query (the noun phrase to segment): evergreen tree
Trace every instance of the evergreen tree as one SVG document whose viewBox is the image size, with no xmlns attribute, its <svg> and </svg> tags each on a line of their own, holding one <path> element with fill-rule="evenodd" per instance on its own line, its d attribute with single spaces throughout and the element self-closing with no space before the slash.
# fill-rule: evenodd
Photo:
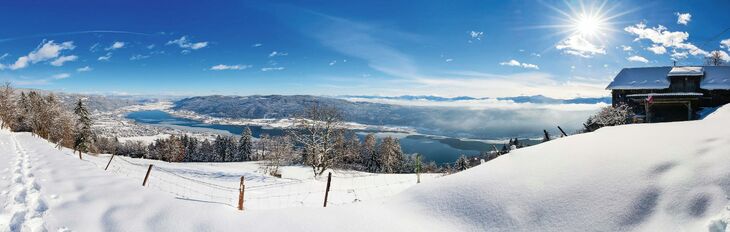
<svg viewBox="0 0 730 232">
<path fill-rule="evenodd" d="M 89 114 L 81 99 L 79 99 L 74 110 L 74 113 L 77 117 L 74 140 L 74 150 L 79 152 L 81 155 L 81 152 L 87 152 L 91 145 L 92 132 L 91 129 L 91 119 L 89 118 Z"/>
<path fill-rule="evenodd" d="M 398 172 L 401 168 L 403 164 L 403 154 L 398 139 L 388 136 L 383 139 L 378 150 L 380 157 L 380 163 L 382 166 L 382 171 L 386 173 L 393 173 Z"/>
<path fill-rule="evenodd" d="M 366 135 L 364 141 L 361 151 L 362 155 L 362 159 L 364 162 L 365 170 L 369 172 L 377 172 L 381 170 L 380 159 L 378 155 L 378 152 L 376 148 L 377 143 L 376 138 L 374 134 L 370 133 L 371 134 Z"/>
<path fill-rule="evenodd" d="M 248 161 L 252 160 L 253 143 L 252 142 L 252 133 L 249 127 L 247 126 L 243 131 L 238 143 L 238 150 L 237 148 L 238 156 L 238 160 L 236 161 Z"/>
<path fill-rule="evenodd" d="M 462 171 L 468 169 L 470 166 L 468 158 L 464 155 L 462 154 L 457 160 L 455 164 L 455 169 L 458 171 Z"/>
<path fill-rule="evenodd" d="M 17 108 L 18 112 L 17 117 L 15 117 L 16 122 L 14 123 L 16 127 L 14 131 L 24 132 L 28 132 L 32 131 L 29 120 L 28 116 L 30 115 L 30 104 L 26 95 L 24 92 L 21 92 L 20 98 L 18 100 L 17 104 Z"/>
</svg>

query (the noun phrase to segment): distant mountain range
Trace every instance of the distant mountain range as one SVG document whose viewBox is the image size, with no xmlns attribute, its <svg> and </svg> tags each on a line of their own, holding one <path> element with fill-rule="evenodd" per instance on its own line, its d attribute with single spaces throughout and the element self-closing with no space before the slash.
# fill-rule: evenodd
<svg viewBox="0 0 730 232">
<path fill-rule="evenodd" d="M 422 133 L 460 137 L 483 138 L 495 138 L 536 136 L 542 134 L 542 130 L 553 128 L 558 124 L 567 130 L 579 129 L 581 124 L 593 111 L 576 111 L 559 111 L 536 107 L 528 107 L 516 109 L 470 109 L 466 107 L 435 107 L 398 105 L 378 103 L 347 101 L 343 95 L 337 98 L 305 95 L 280 95 L 228 96 L 215 95 L 185 98 L 174 102 L 173 109 L 190 111 L 209 116 L 224 118 L 284 118 L 297 116 L 313 104 L 317 104 L 335 107 L 342 111 L 346 121 L 372 125 L 402 126 L 414 128 Z M 578 99 L 562 100 L 548 98 L 541 96 L 504 99 L 519 102 L 539 102 L 544 103 L 567 102 L 582 103 L 603 102 L 607 99 Z M 409 100 L 424 99 L 435 101 L 456 101 L 477 99 L 468 97 L 447 98 L 430 96 L 403 96 L 390 99 L 405 99 Z M 370 96 L 349 96 L 350 98 L 383 98 Z"/>
<path fill-rule="evenodd" d="M 611 97 L 585 98 L 560 99 L 552 98 L 541 95 L 534 95 L 532 96 L 500 97 L 494 99 L 501 100 L 510 100 L 517 103 L 555 104 L 591 104 L 602 103 L 611 104 Z M 392 96 L 382 96 L 360 95 L 343 95 L 336 98 L 346 98 L 377 99 L 400 100 L 424 100 L 446 102 L 452 101 L 475 100 L 481 100 L 492 99 L 487 97 L 479 98 L 466 96 L 450 97 L 443 97 L 427 95 L 414 95 Z"/>
<path fill-rule="evenodd" d="M 90 111 L 111 111 L 122 107 L 144 103 L 150 101 L 157 101 L 154 99 L 137 96 L 111 95 L 84 94 L 60 92 L 61 91 L 51 91 L 38 89 L 20 88 L 15 90 L 15 94 L 18 95 L 22 92 L 29 93 L 27 92 L 33 91 L 45 95 L 53 93 L 56 97 L 63 105 L 65 108 L 73 110 L 79 98 L 84 99 L 84 103 Z"/>
</svg>

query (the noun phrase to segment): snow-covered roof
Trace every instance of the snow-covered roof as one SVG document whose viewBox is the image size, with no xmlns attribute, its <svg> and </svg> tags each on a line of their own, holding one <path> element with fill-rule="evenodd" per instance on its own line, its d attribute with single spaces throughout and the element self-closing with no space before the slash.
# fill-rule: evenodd
<svg viewBox="0 0 730 232">
<path fill-rule="evenodd" d="M 668 76 L 702 76 L 703 74 L 703 67 L 691 66 L 675 66 L 677 67 L 673 67 L 667 75 Z"/>
<path fill-rule="evenodd" d="M 700 88 L 710 90 L 714 90 L 723 89 L 727 90 L 730 89 L 730 66 L 704 66 L 704 76 L 700 84 Z"/>
<path fill-rule="evenodd" d="M 671 69 L 671 67 L 644 67 L 640 68 L 624 68 L 606 88 L 610 90 L 615 89 L 664 89 L 669 87 L 670 83 L 667 79 L 667 75 Z"/>
<path fill-rule="evenodd" d="M 714 90 L 725 89 L 730 90 L 730 66 L 696 66 L 692 67 L 652 67 L 630 68 L 625 68 L 621 70 L 607 87 L 608 90 L 619 89 L 631 90 L 634 89 L 664 89 L 669 88 L 670 83 L 667 77 L 672 76 L 701 76 L 700 88 L 710 90 Z"/>
</svg>

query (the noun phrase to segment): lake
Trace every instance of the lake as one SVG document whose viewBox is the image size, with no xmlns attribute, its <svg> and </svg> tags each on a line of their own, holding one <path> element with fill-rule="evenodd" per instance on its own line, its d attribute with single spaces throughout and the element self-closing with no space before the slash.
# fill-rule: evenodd
<svg viewBox="0 0 730 232">
<path fill-rule="evenodd" d="M 402 149 L 404 153 L 409 154 L 417 153 L 421 154 L 425 161 L 434 161 L 440 164 L 454 162 L 461 154 L 470 155 L 477 155 L 483 151 L 492 150 L 492 144 L 480 141 L 466 140 L 458 138 L 442 137 L 414 134 L 387 132 L 375 132 L 376 137 L 381 138 L 387 136 L 391 136 L 399 138 Z M 153 125 L 174 127 L 180 129 L 201 130 L 199 129 L 214 130 L 221 132 L 227 132 L 236 135 L 240 135 L 245 127 L 240 125 L 210 124 L 195 120 L 177 117 L 160 110 L 151 110 L 147 111 L 138 111 L 127 114 L 126 117 L 135 121 L 135 122 Z M 267 134 L 271 136 L 277 136 L 286 133 L 281 129 L 264 127 L 260 126 L 248 126 L 251 130 L 253 136 L 258 138 L 263 134 Z M 362 138 L 368 133 L 355 131 Z M 501 149 L 501 143 L 496 146 Z"/>
</svg>

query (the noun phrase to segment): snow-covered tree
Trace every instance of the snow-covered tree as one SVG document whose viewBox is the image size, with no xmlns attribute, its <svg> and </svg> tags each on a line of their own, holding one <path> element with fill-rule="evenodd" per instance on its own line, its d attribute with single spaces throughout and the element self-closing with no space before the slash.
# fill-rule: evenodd
<svg viewBox="0 0 730 232">
<path fill-rule="evenodd" d="M 79 99 L 74 110 L 74 114 L 76 115 L 77 119 L 75 127 L 74 146 L 75 151 L 83 152 L 87 152 L 93 142 L 91 141 L 92 135 L 91 126 L 92 122 L 89 116 L 89 114 L 81 99 Z"/>
<path fill-rule="evenodd" d="M 336 165 L 339 160 L 335 151 L 335 142 L 337 134 L 343 129 L 341 112 L 335 108 L 314 104 L 296 121 L 296 128 L 292 130 L 291 134 L 296 142 L 304 148 L 304 163 L 311 166 L 314 173 L 317 176 L 321 175 L 326 169 Z"/>
<path fill-rule="evenodd" d="M 246 127 L 243 131 L 238 143 L 238 150 L 237 148 L 238 156 L 237 161 L 247 161 L 252 160 L 253 143 L 252 138 L 252 133 L 249 127 Z"/>
<path fill-rule="evenodd" d="M 400 171 L 403 164 L 403 153 L 400 146 L 399 139 L 388 136 L 382 140 L 378 149 L 380 160 L 381 168 L 383 172 L 388 173 L 394 173 Z"/>
<path fill-rule="evenodd" d="M 380 159 L 378 155 L 377 146 L 376 148 L 377 142 L 376 138 L 374 134 L 371 133 L 365 136 L 361 151 L 362 161 L 364 162 L 365 170 L 369 172 L 377 172 L 381 170 Z"/>
<path fill-rule="evenodd" d="M 295 158 L 295 155 L 293 142 L 290 136 L 278 136 L 270 138 L 270 151 L 266 159 L 266 166 L 270 175 L 281 177 L 281 172 L 280 174 L 279 168 L 284 165 L 288 165 L 294 162 Z"/>
<path fill-rule="evenodd" d="M 584 125 L 585 129 L 585 132 L 590 132 L 602 127 L 606 126 L 610 126 L 621 125 L 629 123 L 634 114 L 632 110 L 628 105 L 623 104 L 615 107 L 609 106 L 602 108 L 597 114 L 590 117 L 589 118 Z"/>
<path fill-rule="evenodd" d="M 462 171 L 468 169 L 470 166 L 470 164 L 468 159 L 464 154 L 460 155 L 455 164 L 454 168 L 458 171 Z"/>
<path fill-rule="evenodd" d="M 15 120 L 14 116 L 15 116 L 16 109 L 14 101 L 13 102 L 14 89 L 9 82 L 5 82 L 0 91 L 0 128 L 12 128 L 13 123 Z"/>
<path fill-rule="evenodd" d="M 23 132 L 31 132 L 32 130 L 30 123 L 29 115 L 31 114 L 31 107 L 27 97 L 25 93 L 21 91 L 21 94 L 16 104 L 16 114 L 14 126 L 13 130 Z"/>
</svg>

